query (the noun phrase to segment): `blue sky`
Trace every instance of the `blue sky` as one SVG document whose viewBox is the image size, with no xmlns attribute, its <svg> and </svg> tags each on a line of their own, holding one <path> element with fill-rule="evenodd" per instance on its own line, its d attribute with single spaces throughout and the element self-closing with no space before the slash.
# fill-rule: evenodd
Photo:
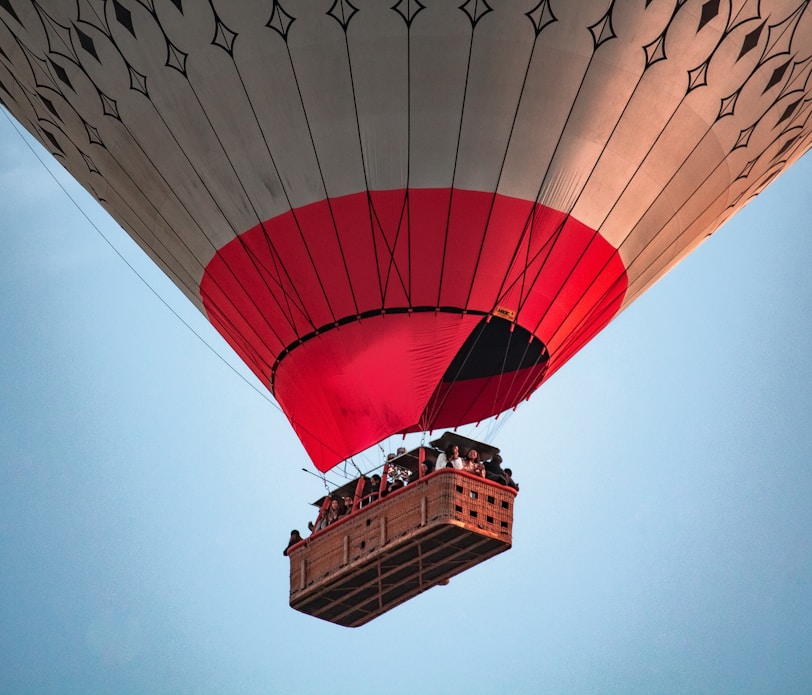
<svg viewBox="0 0 812 695">
<path fill-rule="evenodd" d="M 0 115 L 0 384 L 0 693 L 808 693 L 812 687 L 812 368 L 812 276 L 809 271 L 812 159 L 801 161 L 609 326 L 500 427 L 496 440 L 520 483 L 512 550 L 354 631 L 298 614 L 287 606 L 288 562 L 281 554 L 291 527 L 303 528 L 323 487 L 281 414 L 206 322 L 101 210 L 38 146 L 30 147 L 2 111 Z M 110 248 L 94 224 L 156 292 L 200 337 L 181 322 Z M 38 152 L 68 191 L 61 190 L 33 152 Z"/>
</svg>

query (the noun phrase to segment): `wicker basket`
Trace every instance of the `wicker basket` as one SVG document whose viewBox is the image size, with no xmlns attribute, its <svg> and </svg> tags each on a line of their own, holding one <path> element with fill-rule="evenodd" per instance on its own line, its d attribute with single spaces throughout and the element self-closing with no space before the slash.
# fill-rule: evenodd
<svg viewBox="0 0 812 695">
<path fill-rule="evenodd" d="M 454 469 L 443 469 L 405 487 L 316 533 L 290 550 L 290 605 L 299 611 L 345 626 L 359 626 L 433 586 L 511 547 L 514 490 Z"/>
</svg>

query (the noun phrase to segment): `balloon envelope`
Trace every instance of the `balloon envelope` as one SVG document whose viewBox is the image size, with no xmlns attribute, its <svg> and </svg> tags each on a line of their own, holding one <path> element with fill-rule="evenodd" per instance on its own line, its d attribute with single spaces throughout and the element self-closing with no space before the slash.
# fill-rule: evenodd
<svg viewBox="0 0 812 695">
<path fill-rule="evenodd" d="M 515 0 L 501 2 L 282 0 L 267 3 L 110 0 L 103 4 L 10 0 L 0 3 L 0 100 L 103 205 L 210 320 L 278 400 L 317 467 L 324 470 L 395 432 L 427 430 L 479 421 L 519 404 L 622 310 L 809 148 L 809 77 L 812 66 L 812 18 L 801 0 L 646 2 Z"/>
</svg>

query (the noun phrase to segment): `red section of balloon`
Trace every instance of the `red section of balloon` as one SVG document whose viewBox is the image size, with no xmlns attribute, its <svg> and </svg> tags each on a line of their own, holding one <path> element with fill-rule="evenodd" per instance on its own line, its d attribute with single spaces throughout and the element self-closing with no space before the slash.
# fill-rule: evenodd
<svg viewBox="0 0 812 695">
<path fill-rule="evenodd" d="M 317 467 L 324 470 L 396 432 L 433 429 L 478 421 L 511 408 L 524 399 L 616 315 L 627 287 L 625 268 L 615 249 L 596 232 L 566 214 L 532 202 L 484 192 L 441 189 L 364 192 L 320 201 L 288 212 L 246 231 L 219 251 L 206 269 L 200 289 L 209 318 L 258 377 L 270 387 Z M 526 342 L 530 336 L 544 342 L 550 360 L 503 373 L 496 363 L 490 373 L 457 379 L 446 372 L 471 334 L 491 315 L 511 317 Z"/>
</svg>

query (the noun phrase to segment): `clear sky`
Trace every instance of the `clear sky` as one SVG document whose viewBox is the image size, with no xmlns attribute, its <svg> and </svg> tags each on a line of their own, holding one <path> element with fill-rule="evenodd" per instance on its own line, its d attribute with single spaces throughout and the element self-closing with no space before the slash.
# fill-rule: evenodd
<svg viewBox="0 0 812 695">
<path fill-rule="evenodd" d="M 38 146 L 34 146 L 69 192 L 63 192 L 0 109 L 0 693 L 466 693 L 812 693 L 812 249 L 812 158 L 801 161 L 609 326 L 500 427 L 496 441 L 519 483 L 513 549 L 353 631 L 297 613 L 288 607 L 288 561 L 281 553 L 292 527 L 304 528 L 323 487 L 279 410 L 251 386 L 259 387 L 206 322 L 111 220 Z M 170 311 L 104 241 L 101 231 L 199 338 Z"/>
</svg>

